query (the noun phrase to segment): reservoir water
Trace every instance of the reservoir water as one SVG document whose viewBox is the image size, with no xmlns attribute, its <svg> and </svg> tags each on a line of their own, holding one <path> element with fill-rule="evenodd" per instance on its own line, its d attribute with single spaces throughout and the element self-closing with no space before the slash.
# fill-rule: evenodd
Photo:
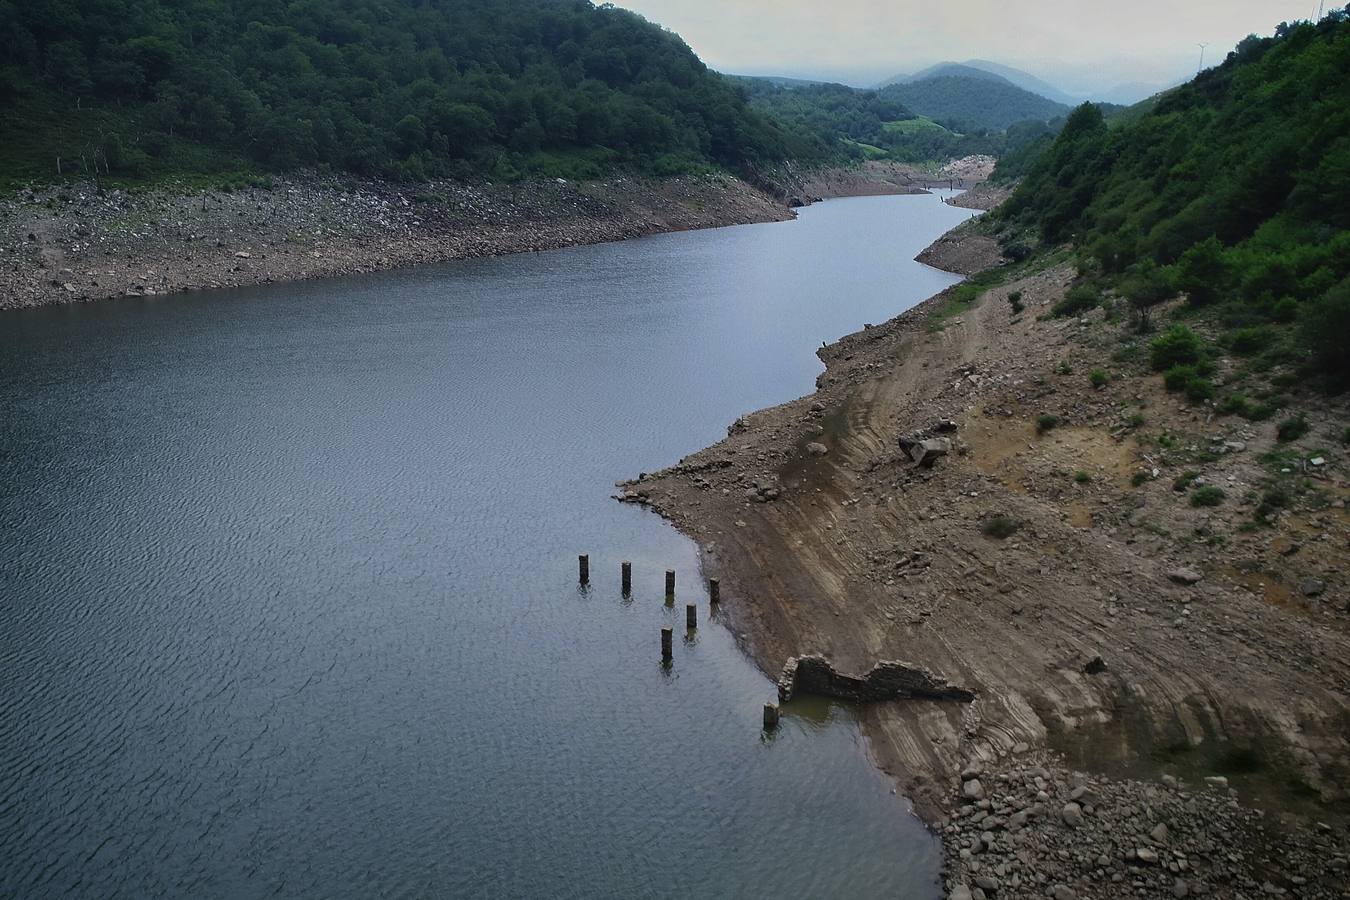
<svg viewBox="0 0 1350 900">
<path fill-rule="evenodd" d="M 938 846 L 874 769 L 849 710 L 815 701 L 789 706 L 777 732 L 761 732 L 761 707 L 774 689 L 709 615 L 694 546 L 651 513 L 612 501 L 614 480 L 662 467 L 721 437 L 737 415 L 812 391 L 819 343 L 896 314 L 958 279 L 911 261 L 935 237 L 972 214 L 924 196 L 840 200 L 803 209 L 798 220 L 316 282 L 0 314 L 0 897 L 936 897 Z M 673 666 L 661 666 L 659 628 L 677 626 Z M 662 602 L 664 569 L 678 569 L 679 599 L 671 611 Z M 684 602 L 698 601 L 701 629 L 684 640 Z M 634 596 L 620 597 L 619 562 L 634 561 Z M 590 553 L 592 586 L 577 588 L 576 554 Z"/>
</svg>

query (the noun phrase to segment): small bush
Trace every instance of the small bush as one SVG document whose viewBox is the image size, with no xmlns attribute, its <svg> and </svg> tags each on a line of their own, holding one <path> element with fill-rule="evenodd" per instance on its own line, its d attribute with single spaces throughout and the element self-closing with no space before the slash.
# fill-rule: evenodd
<svg viewBox="0 0 1350 900">
<path fill-rule="evenodd" d="M 1341 437 L 1341 442 L 1343 443 L 1350 444 L 1350 426 L 1347 426 L 1343 431 Z"/>
<path fill-rule="evenodd" d="M 1192 493 L 1190 503 L 1191 507 L 1215 507 L 1220 505 L 1226 497 L 1224 491 L 1214 486 L 1202 486 Z"/>
<path fill-rule="evenodd" d="M 1152 341 L 1150 345 L 1150 360 L 1152 368 L 1156 371 L 1165 371 L 1180 366 L 1198 366 L 1204 357 L 1203 343 L 1199 337 L 1185 325 L 1175 325 L 1162 335 Z"/>
<path fill-rule="evenodd" d="M 1208 379 L 1201 377 L 1196 377 L 1186 383 L 1185 392 L 1187 398 L 1194 402 L 1202 402 L 1213 399 L 1215 391 L 1214 385 Z"/>
<path fill-rule="evenodd" d="M 1218 407 L 1219 413 L 1225 415 L 1237 415 L 1248 419 L 1253 409 L 1251 404 L 1243 394 L 1236 393 L 1226 397 Z"/>
<path fill-rule="evenodd" d="M 1131 484 L 1135 487 L 1139 487 L 1148 481 L 1150 477 L 1149 473 L 1144 471 L 1136 471 L 1131 479 Z"/>
<path fill-rule="evenodd" d="M 1004 514 L 996 514 L 986 519 L 980 531 L 987 537 L 998 539 L 1005 539 L 1012 536 L 1020 527 L 1020 522 Z"/>
<path fill-rule="evenodd" d="M 1346 340 L 1346 335 L 1350 333 L 1350 277 L 1308 305 L 1302 312 L 1299 330 L 1301 341 L 1310 352 L 1313 366 L 1319 371 L 1341 375 L 1350 374 L 1350 344 Z"/>
<path fill-rule="evenodd" d="M 1273 330 L 1265 326 L 1251 326 L 1239 329 L 1232 334 L 1230 341 L 1231 348 L 1234 353 L 1245 356 L 1250 356 L 1266 350 L 1275 341 L 1275 335 Z"/>
<path fill-rule="evenodd" d="M 1264 519 L 1272 516 L 1280 510 L 1289 506 L 1292 498 L 1283 487 L 1277 486 L 1265 491 L 1255 512 L 1257 519 Z"/>
<path fill-rule="evenodd" d="M 1052 414 L 1043 414 L 1037 417 L 1036 424 L 1037 433 L 1045 433 L 1052 430 L 1061 424 L 1061 418 Z"/>
<path fill-rule="evenodd" d="M 1088 472 L 1080 470 L 1075 473 L 1074 479 L 1077 484 L 1086 484 L 1092 482 L 1092 477 Z"/>
<path fill-rule="evenodd" d="M 1128 421 L 1128 425 L 1133 429 L 1137 429 L 1143 426 L 1146 422 L 1144 415 L 1140 413 L 1136 413 L 1131 415 Z"/>
<path fill-rule="evenodd" d="M 1200 473 L 1193 471 L 1187 471 L 1176 478 L 1173 482 L 1173 490 L 1179 492 L 1185 492 L 1198 477 Z"/>
<path fill-rule="evenodd" d="M 1278 425 L 1277 432 L 1278 441 L 1287 442 L 1295 440 L 1305 435 L 1309 429 L 1309 425 L 1304 416 L 1300 415 L 1285 420 Z"/>
<path fill-rule="evenodd" d="M 1067 361 L 1061 361 L 1055 370 L 1056 374 L 1065 376 L 1073 374 L 1073 369 Z"/>
<path fill-rule="evenodd" d="M 1024 310 L 1024 305 L 1022 301 L 1023 295 L 1021 291 L 1013 291 L 1007 296 L 1014 315 L 1020 315 Z"/>
<path fill-rule="evenodd" d="M 1214 392 L 1214 386 L 1194 365 L 1179 365 L 1171 368 L 1164 373 L 1164 383 L 1167 390 L 1175 392 L 1184 392 L 1189 399 L 1198 402 L 1213 398 Z"/>
<path fill-rule="evenodd" d="M 1089 378 L 1093 387 L 1098 388 L 1104 387 L 1109 381 L 1109 375 L 1104 369 L 1096 368 L 1091 371 Z"/>
<path fill-rule="evenodd" d="M 1096 307 L 1100 301 L 1100 296 L 1097 291 L 1085 285 L 1081 285 L 1070 289 L 1062 299 L 1052 307 L 1050 315 L 1054 318 L 1064 318 L 1078 315 Z"/>
</svg>

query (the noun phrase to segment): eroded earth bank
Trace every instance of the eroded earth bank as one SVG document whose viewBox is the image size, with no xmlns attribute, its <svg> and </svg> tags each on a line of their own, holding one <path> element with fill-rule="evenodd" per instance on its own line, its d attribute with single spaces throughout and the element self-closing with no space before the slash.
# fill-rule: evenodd
<svg viewBox="0 0 1350 900">
<path fill-rule="evenodd" d="M 1097 310 L 1080 319 L 1045 316 L 1073 279 L 1068 264 L 1027 271 L 964 306 L 956 289 L 819 351 L 827 366 L 814 395 L 738 419 L 723 442 L 621 487 L 621 499 L 650 506 L 701 544 L 708 575 L 721 578 L 724 611 L 763 670 L 776 674 L 789 658 L 818 654 L 839 674 L 864 675 L 880 662 L 902 697 L 860 707 L 875 757 L 944 840 L 950 897 L 1350 897 L 1346 826 L 1350 763 L 1350 650 L 1347 557 L 1345 405 L 1304 391 L 1296 397 L 1310 427 L 1297 441 L 1278 441 L 1275 423 L 1227 417 L 1166 392 L 1126 319 Z M 995 261 L 997 245 L 962 231 L 940 248 L 967 274 Z M 1226 500 L 1214 507 L 1192 502 L 1201 486 L 1220 487 Z M 1261 501 L 1288 487 L 1284 506 Z"/>
<path fill-rule="evenodd" d="M 446 181 L 415 185 L 312 175 L 260 179 L 211 188 L 176 185 L 130 191 L 90 183 L 26 189 L 0 200 L 0 309 L 298 280 L 367 272 L 450 260 L 607 242 L 672 231 L 787 220 L 795 216 L 792 207 L 831 197 L 924 192 L 926 185 L 979 184 L 992 170 L 992 160 L 973 156 L 935 174 L 889 162 L 870 162 L 854 168 L 798 172 L 787 166 L 762 174 L 754 185 L 725 173 L 660 179 L 617 176 L 597 181 L 536 180 L 510 184 Z"/>
</svg>

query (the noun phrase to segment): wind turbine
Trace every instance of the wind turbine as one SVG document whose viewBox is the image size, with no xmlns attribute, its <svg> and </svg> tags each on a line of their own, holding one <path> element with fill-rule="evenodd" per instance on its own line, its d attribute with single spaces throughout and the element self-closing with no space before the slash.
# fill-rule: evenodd
<svg viewBox="0 0 1350 900">
<path fill-rule="evenodd" d="M 1197 73 L 1203 70 L 1203 66 L 1205 53 L 1208 43 L 1203 42 L 1196 45 L 1200 48 L 1200 59 Z"/>
</svg>

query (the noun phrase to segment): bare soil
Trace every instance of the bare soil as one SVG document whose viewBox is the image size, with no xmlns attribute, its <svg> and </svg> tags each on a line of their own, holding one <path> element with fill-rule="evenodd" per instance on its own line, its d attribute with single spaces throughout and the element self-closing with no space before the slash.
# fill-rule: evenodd
<svg viewBox="0 0 1350 900">
<path fill-rule="evenodd" d="M 99 190 L 92 184 L 26 189 L 0 201 L 0 309 L 328 277 L 472 257 L 555 249 L 682 230 L 785 220 L 796 215 L 790 207 L 829 197 L 924 192 L 921 172 L 909 166 L 870 164 L 849 169 L 775 173 L 759 188 L 726 174 L 659 179 L 623 177 L 580 183 L 556 179 L 501 185 L 444 181 L 417 185 L 311 176 L 271 179 L 269 186 L 227 191 L 171 186 L 141 191 Z"/>
<path fill-rule="evenodd" d="M 951 292 L 819 351 L 827 366 L 814 395 L 738 419 L 723 442 L 622 487 L 621 499 L 650 506 L 700 543 L 707 574 L 721 578 L 724 609 L 753 657 L 772 675 L 792 656 L 823 653 L 840 671 L 864 673 L 880 660 L 901 661 L 977 693 L 975 702 L 894 701 L 865 706 L 860 713 L 876 759 L 946 840 L 952 897 L 1073 896 L 1346 896 L 1346 814 L 1350 806 L 1350 547 L 1345 404 L 1292 389 L 1311 426 L 1305 438 L 1281 444 L 1273 421 L 1249 422 L 1167 394 L 1127 324 L 1098 310 L 1079 320 L 1044 317 L 1072 281 L 1072 268 L 1060 264 L 990 290 L 972 309 L 954 307 Z M 902 450 L 900 437 L 948 421 L 952 451 L 924 469 Z M 1173 829 L 1197 833 L 1189 865 L 1162 841 L 1162 863 L 1138 853 L 1163 809 Z M 1060 806 L 1088 780 L 1112 800 L 1085 804 L 1091 841 L 1065 838 Z M 1174 489 L 1176 477 L 1192 473 L 1225 495 L 1219 506 L 1194 506 L 1195 483 Z M 1257 503 L 1276 484 L 1293 490 L 1285 506 L 1258 512 Z M 965 791 L 960 773 L 974 766 L 989 774 L 978 798 Z M 1187 784 L 1219 792 L 1220 804 L 1200 803 Z M 1180 796 L 1161 803 L 1158 781 L 1165 773 Z M 1223 360 L 1219 379 L 1239 378 L 1238 362 Z M 1007 295 L 1020 290 L 1025 311 L 1016 313 Z M 1100 366 L 1108 381 L 1096 388 L 1088 374 Z"/>
</svg>

